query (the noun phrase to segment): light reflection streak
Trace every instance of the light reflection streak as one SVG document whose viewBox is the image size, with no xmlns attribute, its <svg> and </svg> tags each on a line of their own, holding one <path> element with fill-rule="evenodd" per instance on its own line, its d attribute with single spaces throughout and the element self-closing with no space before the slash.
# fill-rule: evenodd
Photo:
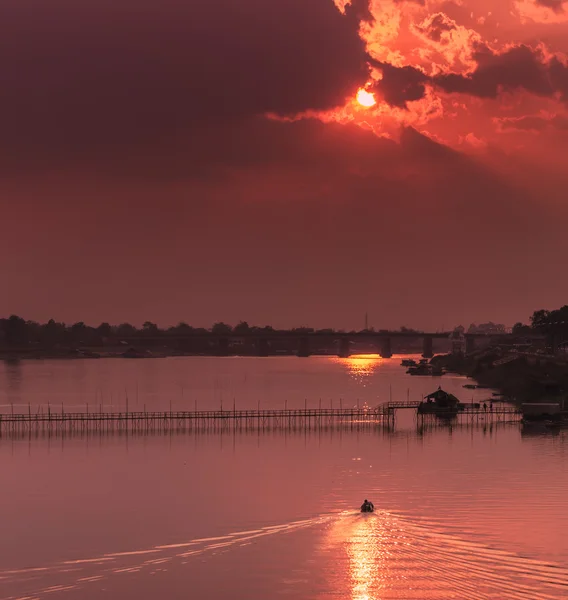
<svg viewBox="0 0 568 600">
<path fill-rule="evenodd" d="M 380 367 L 384 360 L 379 354 L 367 354 L 363 355 L 353 355 L 348 358 L 336 358 L 335 360 L 346 368 L 350 376 L 357 382 L 365 386 L 369 377 L 373 375 Z"/>
<path fill-rule="evenodd" d="M 329 530 L 322 548 L 336 555 L 337 547 L 342 548 L 342 554 L 347 556 L 346 570 L 342 573 L 336 572 L 336 576 L 339 580 L 335 584 L 341 590 L 350 590 L 349 599 L 354 600 L 383 600 L 386 592 L 386 584 L 389 580 L 389 558 L 391 553 L 389 547 L 393 542 L 387 534 L 390 518 L 388 514 L 382 511 L 367 515 L 359 513 L 345 513 L 335 520 Z"/>
<path fill-rule="evenodd" d="M 384 585 L 388 561 L 388 540 L 384 533 L 384 524 L 378 514 L 362 515 L 355 523 L 347 548 L 349 560 L 351 584 L 351 600 L 382 600 L 385 589 Z"/>
</svg>

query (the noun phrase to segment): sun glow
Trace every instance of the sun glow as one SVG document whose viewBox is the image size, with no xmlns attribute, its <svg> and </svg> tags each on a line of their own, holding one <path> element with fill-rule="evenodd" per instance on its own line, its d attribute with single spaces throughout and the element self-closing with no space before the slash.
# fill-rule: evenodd
<svg viewBox="0 0 568 600">
<path fill-rule="evenodd" d="M 374 94 L 369 92 L 362 88 L 357 91 L 356 99 L 359 104 L 364 107 L 370 108 L 376 104 L 376 100 Z"/>
</svg>

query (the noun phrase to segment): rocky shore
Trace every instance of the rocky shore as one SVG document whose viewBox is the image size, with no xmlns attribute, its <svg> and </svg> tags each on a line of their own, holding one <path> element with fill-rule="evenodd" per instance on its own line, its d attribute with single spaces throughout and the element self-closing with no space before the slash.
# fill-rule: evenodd
<svg viewBox="0 0 568 600">
<path fill-rule="evenodd" d="M 518 404 L 526 402 L 565 402 L 568 406 L 568 360 L 562 358 L 505 352 L 498 348 L 491 348 L 469 355 L 455 354 L 438 355 L 432 359 L 432 363 L 440 366 L 448 371 L 468 376 L 477 382 L 480 386 L 497 389 L 505 397 Z"/>
</svg>

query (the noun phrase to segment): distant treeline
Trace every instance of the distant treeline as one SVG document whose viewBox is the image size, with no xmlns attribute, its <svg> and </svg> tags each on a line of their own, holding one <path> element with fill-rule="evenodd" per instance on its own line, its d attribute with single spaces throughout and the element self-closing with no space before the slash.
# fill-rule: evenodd
<svg viewBox="0 0 568 600">
<path fill-rule="evenodd" d="M 10 346 L 20 346 L 30 344 L 40 344 L 49 348 L 58 344 L 67 345 L 73 344 L 94 345 L 116 342 L 137 337 L 162 337 L 197 334 L 228 335 L 267 334 L 276 332 L 305 333 L 335 333 L 335 329 L 315 329 L 307 327 L 299 327 L 286 330 L 277 330 L 270 326 L 251 326 L 243 320 L 234 327 L 222 322 L 215 323 L 210 329 L 189 326 L 185 321 L 165 329 L 147 320 L 140 329 L 128 323 L 114 325 L 104 322 L 95 327 L 79 322 L 69 325 L 52 319 L 43 324 L 13 315 L 8 318 L 0 319 L 0 342 Z M 420 334 L 420 331 L 402 326 L 399 331 Z M 347 333 L 357 333 L 355 330 Z"/>
<path fill-rule="evenodd" d="M 39 344 L 46 346 L 82 344 L 87 345 L 97 345 L 116 342 L 137 337 L 162 337 L 196 334 L 228 335 L 267 334 L 276 332 L 303 333 L 331 333 L 344 331 L 330 328 L 318 329 L 303 326 L 286 330 L 276 329 L 271 326 L 255 326 L 243 321 L 234 326 L 221 322 L 214 323 L 211 328 L 194 327 L 184 322 L 168 328 L 161 328 L 155 323 L 147 321 L 139 328 L 129 323 L 114 325 L 104 322 L 97 326 L 91 326 L 81 322 L 66 324 L 52 319 L 45 323 L 26 320 L 19 316 L 14 315 L 0 319 L 0 344 L 15 346 L 31 344 Z M 513 326 L 513 333 L 519 335 L 537 332 L 548 334 L 568 335 L 568 305 L 555 310 L 537 310 L 530 318 L 530 326 L 519 322 Z M 467 329 L 468 333 L 498 334 L 507 332 L 505 325 L 489 322 L 478 325 L 473 324 Z M 402 326 L 398 331 L 419 334 L 423 331 Z M 357 333 L 366 331 L 362 329 L 357 331 L 353 330 L 346 333 Z M 458 326 L 455 330 L 466 331 L 464 327 Z M 384 329 L 378 329 L 378 333 L 388 332 Z M 368 331 L 375 331 L 372 327 Z"/>
</svg>

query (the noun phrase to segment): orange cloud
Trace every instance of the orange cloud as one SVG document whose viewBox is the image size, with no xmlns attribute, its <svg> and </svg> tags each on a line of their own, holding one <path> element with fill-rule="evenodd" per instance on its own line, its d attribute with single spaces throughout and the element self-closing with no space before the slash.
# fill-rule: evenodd
<svg viewBox="0 0 568 600">
<path fill-rule="evenodd" d="M 442 11 L 429 16 L 419 23 L 411 25 L 411 29 L 428 47 L 430 51 L 425 54 L 424 58 L 434 59 L 436 53 L 446 61 L 448 67 L 435 65 L 440 70 L 462 73 L 472 72 L 477 65 L 473 55 L 482 43 L 481 35 L 472 29 L 459 25 Z"/>
</svg>

